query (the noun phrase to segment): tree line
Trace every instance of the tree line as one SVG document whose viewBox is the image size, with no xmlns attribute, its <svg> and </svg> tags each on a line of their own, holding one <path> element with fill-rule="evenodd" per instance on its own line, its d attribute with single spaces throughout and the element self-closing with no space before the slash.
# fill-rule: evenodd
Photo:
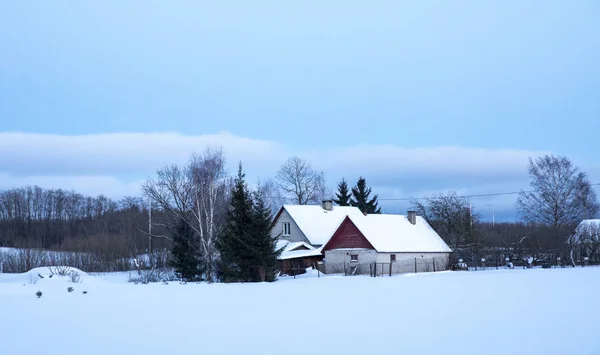
<svg viewBox="0 0 600 355">
<path fill-rule="evenodd" d="M 159 169 L 154 177 L 142 184 L 143 197 L 126 197 L 116 201 L 103 196 L 87 197 L 73 191 L 29 187 L 0 191 L 0 246 L 39 248 L 100 253 L 108 260 L 137 256 L 142 253 L 152 255 L 159 250 L 168 250 L 171 255 L 169 261 L 181 279 L 215 281 L 269 281 L 274 279 L 278 251 L 270 234 L 270 222 L 275 211 L 283 204 L 319 204 L 322 200 L 331 199 L 339 206 L 355 206 L 365 213 L 381 213 L 377 196 L 362 175 L 351 188 L 344 178 L 338 184 L 335 192 L 328 189 L 323 172 L 313 168 L 309 161 L 295 156 L 288 159 L 271 179 L 250 186 L 247 182 L 240 162 L 237 176 L 231 177 L 225 170 L 226 160 L 221 148 L 209 148 L 201 154 L 193 154 L 187 163 L 180 165 L 168 165 Z M 530 190 L 521 192 L 516 206 L 521 217 L 520 223 L 500 223 L 492 225 L 482 222 L 470 200 L 453 192 L 436 195 L 424 200 L 411 201 L 411 205 L 440 235 L 455 252 L 453 257 L 474 261 L 489 258 L 534 256 L 539 259 L 560 256 L 573 258 L 574 244 L 581 245 L 581 240 L 569 239 L 581 219 L 593 218 L 598 212 L 597 199 L 588 177 L 564 157 L 546 156 L 529 162 Z M 600 257 L 600 249 L 592 237 L 591 242 L 578 251 L 580 256 Z"/>
<path fill-rule="evenodd" d="M 534 262 L 555 263 L 558 257 L 565 262 L 573 264 L 585 260 L 600 262 L 600 237 L 594 224 L 587 230 L 575 230 L 583 220 L 592 219 L 598 215 L 599 207 L 596 194 L 586 174 L 578 168 L 566 157 L 547 155 L 536 159 L 529 159 L 528 171 L 530 179 L 530 190 L 520 192 L 515 206 L 520 219 L 517 223 L 505 223 L 493 224 L 481 222 L 481 218 L 477 213 L 472 213 L 474 206 L 468 198 L 459 196 L 455 193 L 439 194 L 424 200 L 415 200 L 411 202 L 414 209 L 428 221 L 453 250 L 454 261 L 461 259 L 474 263 L 489 262 L 502 262 L 506 259 L 520 261 L 526 258 Z M 574 238 L 576 234 L 582 236 Z"/>
</svg>

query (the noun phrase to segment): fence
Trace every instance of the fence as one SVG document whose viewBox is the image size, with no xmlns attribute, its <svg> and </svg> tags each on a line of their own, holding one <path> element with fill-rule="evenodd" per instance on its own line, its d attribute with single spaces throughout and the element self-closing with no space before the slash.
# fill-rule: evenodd
<svg viewBox="0 0 600 355">
<path fill-rule="evenodd" d="M 447 269 L 447 260 L 444 258 L 413 258 L 409 260 L 401 260 L 389 262 L 365 262 L 361 263 L 355 262 L 348 262 L 336 263 L 326 262 L 322 265 L 321 272 L 328 274 L 342 274 L 346 276 L 361 275 L 369 275 L 373 277 L 389 276 L 397 274 L 412 273 L 420 273 L 442 271 Z"/>
<path fill-rule="evenodd" d="M 436 258 L 423 259 L 421 258 L 415 258 L 412 260 L 407 260 L 383 263 L 371 263 L 369 274 L 374 277 L 389 276 L 394 274 L 411 273 L 421 273 L 442 271 L 446 270 L 447 263 L 444 259 Z"/>
<path fill-rule="evenodd" d="M 476 271 L 494 270 L 503 269 L 517 269 L 540 268 L 551 268 L 584 267 L 600 266 L 600 261 L 577 261 L 573 262 L 569 261 L 560 261 L 556 260 L 552 262 L 542 261 L 532 262 L 531 264 L 524 260 L 515 260 L 513 261 L 506 261 L 502 262 L 498 261 L 488 262 L 489 261 L 481 262 L 460 262 L 456 265 L 453 266 L 453 270 Z"/>
</svg>

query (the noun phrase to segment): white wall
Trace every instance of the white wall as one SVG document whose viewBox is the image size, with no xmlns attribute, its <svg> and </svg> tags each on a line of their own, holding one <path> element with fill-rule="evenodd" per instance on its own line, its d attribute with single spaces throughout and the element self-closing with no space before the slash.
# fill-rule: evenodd
<svg viewBox="0 0 600 355">
<path fill-rule="evenodd" d="M 276 221 L 271 232 L 272 237 L 277 238 L 291 242 L 305 242 L 310 244 L 309 240 L 305 236 L 298 226 L 286 210 L 284 209 L 280 216 Z M 290 224 L 290 236 L 286 237 L 283 236 L 283 223 L 287 222 L 291 223 Z"/>
<path fill-rule="evenodd" d="M 416 273 L 425 272 L 442 271 L 447 267 L 449 259 L 449 253 L 379 253 L 374 250 L 339 249 L 325 251 L 325 273 L 344 273 L 344 268 L 356 263 L 350 262 L 350 254 L 358 254 L 358 264 L 360 264 L 359 270 L 361 274 L 369 274 L 372 268 L 371 264 L 377 263 L 377 274 L 389 274 L 390 264 L 392 268 L 391 274 L 410 273 L 414 273 L 416 268 Z M 396 254 L 396 261 L 390 263 L 390 258 L 391 254 Z"/>
<path fill-rule="evenodd" d="M 324 257 L 325 273 L 344 273 L 344 267 L 348 268 L 351 265 L 359 265 L 359 273 L 364 274 L 369 274 L 369 265 L 373 263 L 377 260 L 377 252 L 374 250 L 343 249 L 325 250 Z M 358 254 L 358 262 L 351 262 L 351 254 Z"/>
<path fill-rule="evenodd" d="M 449 258 L 449 253 L 380 253 L 377 256 L 377 262 L 382 263 L 389 264 L 391 259 L 390 254 L 396 254 L 396 261 L 392 262 L 392 273 L 406 273 L 423 272 L 443 271 L 448 266 Z M 389 273 L 389 265 L 379 266 L 379 268 L 383 267 L 383 270 Z M 416 270 L 415 267 L 415 261 L 416 263 Z"/>
</svg>

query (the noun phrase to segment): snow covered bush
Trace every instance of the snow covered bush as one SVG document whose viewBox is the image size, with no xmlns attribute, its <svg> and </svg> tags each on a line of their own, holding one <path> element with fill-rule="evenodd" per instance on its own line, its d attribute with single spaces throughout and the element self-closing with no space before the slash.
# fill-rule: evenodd
<svg viewBox="0 0 600 355">
<path fill-rule="evenodd" d="M 37 274 L 30 274 L 28 278 L 29 284 L 36 284 L 40 278 L 39 277 Z"/>
<path fill-rule="evenodd" d="M 69 293 L 74 291 L 74 288 L 72 287 L 68 287 L 67 291 L 69 292 Z"/>
<path fill-rule="evenodd" d="M 176 277 L 172 269 L 160 269 L 156 269 L 144 270 L 139 270 L 137 273 L 133 274 L 130 273 L 128 281 L 135 284 L 140 283 L 144 284 L 158 282 L 175 281 Z"/>
<path fill-rule="evenodd" d="M 52 274 L 55 274 L 59 276 L 69 276 L 71 269 L 71 267 L 67 266 L 50 266 L 49 269 Z"/>
<path fill-rule="evenodd" d="M 79 272 L 72 270 L 69 274 L 70 277 L 72 282 L 75 283 L 80 283 L 81 281 L 81 276 Z"/>
</svg>

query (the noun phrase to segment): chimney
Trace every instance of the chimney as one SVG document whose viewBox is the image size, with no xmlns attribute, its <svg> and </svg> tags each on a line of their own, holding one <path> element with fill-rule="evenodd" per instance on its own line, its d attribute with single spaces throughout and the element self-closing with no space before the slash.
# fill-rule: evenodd
<svg viewBox="0 0 600 355">
<path fill-rule="evenodd" d="M 326 211 L 332 211 L 333 207 L 333 201 L 331 200 L 323 200 L 322 203 L 322 208 Z"/>
<path fill-rule="evenodd" d="M 417 211 L 408 211 L 408 215 L 407 217 L 410 223 L 414 225 L 416 224 Z"/>
</svg>

